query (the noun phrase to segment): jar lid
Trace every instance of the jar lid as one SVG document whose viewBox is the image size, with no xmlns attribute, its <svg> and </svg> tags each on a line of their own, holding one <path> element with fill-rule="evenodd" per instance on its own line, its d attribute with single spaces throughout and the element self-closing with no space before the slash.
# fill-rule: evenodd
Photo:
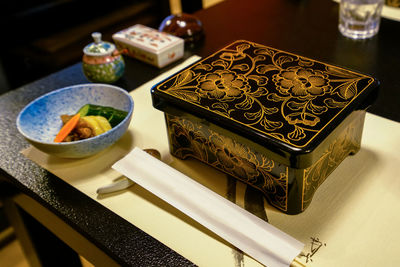
<svg viewBox="0 0 400 267">
<path fill-rule="evenodd" d="M 190 14 L 183 13 L 171 15 L 165 18 L 159 27 L 159 31 L 165 32 L 181 38 L 185 40 L 185 42 L 190 43 L 194 43 L 200 40 L 203 36 L 203 27 L 201 21 L 196 17 Z"/>
<path fill-rule="evenodd" d="M 91 35 L 94 40 L 94 42 L 86 46 L 83 50 L 83 51 L 86 55 L 93 56 L 103 56 L 111 54 L 115 49 L 115 45 L 111 43 L 107 42 L 101 40 L 102 35 L 98 32 L 95 32 Z"/>
</svg>

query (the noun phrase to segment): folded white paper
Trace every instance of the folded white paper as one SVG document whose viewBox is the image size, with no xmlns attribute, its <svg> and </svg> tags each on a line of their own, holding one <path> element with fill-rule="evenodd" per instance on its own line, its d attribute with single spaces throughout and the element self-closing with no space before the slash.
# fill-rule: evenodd
<svg viewBox="0 0 400 267">
<path fill-rule="evenodd" d="M 303 249 L 304 244 L 300 242 L 233 203 L 207 188 L 173 168 L 136 147 L 122 159 L 117 162 L 111 167 L 173 206 L 212 231 L 224 239 L 261 263 L 271 267 L 278 267 L 289 266 L 294 259 Z"/>
</svg>

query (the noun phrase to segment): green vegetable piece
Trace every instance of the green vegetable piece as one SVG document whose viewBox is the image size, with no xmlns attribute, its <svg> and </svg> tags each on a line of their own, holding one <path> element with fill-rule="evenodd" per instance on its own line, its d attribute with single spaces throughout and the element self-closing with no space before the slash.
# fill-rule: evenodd
<svg viewBox="0 0 400 267">
<path fill-rule="evenodd" d="M 106 118 L 109 122 L 112 127 L 114 127 L 122 121 L 128 114 L 128 112 L 122 110 L 116 109 L 112 107 L 95 105 L 91 104 L 86 104 L 79 109 L 78 113 L 80 113 L 81 117 L 88 116 L 101 116 Z"/>
<path fill-rule="evenodd" d="M 90 104 L 87 104 L 83 106 L 79 109 L 78 113 L 79 113 L 81 117 L 87 116 L 88 112 L 89 112 Z"/>
<path fill-rule="evenodd" d="M 123 111 L 119 111 L 117 109 L 109 119 L 108 117 L 108 120 L 111 126 L 113 127 L 117 125 L 126 117 L 128 113 Z"/>
<path fill-rule="evenodd" d="M 81 116 L 100 116 L 100 113 L 102 113 L 105 107 L 91 104 L 87 104 L 80 108 L 81 109 L 77 112 L 81 114 Z"/>
</svg>

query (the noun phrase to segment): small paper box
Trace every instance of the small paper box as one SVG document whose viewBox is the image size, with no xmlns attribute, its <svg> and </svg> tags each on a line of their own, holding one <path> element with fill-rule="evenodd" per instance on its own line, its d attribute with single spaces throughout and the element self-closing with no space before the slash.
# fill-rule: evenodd
<svg viewBox="0 0 400 267">
<path fill-rule="evenodd" d="M 174 36 L 143 25 L 137 24 L 114 34 L 112 37 L 116 45 L 119 50 L 125 50 L 124 54 L 161 68 L 183 57 L 184 49 L 184 39 Z"/>
<path fill-rule="evenodd" d="M 165 112 L 171 154 L 181 158 L 192 157 L 204 162 L 260 190 L 271 205 L 288 214 L 296 214 L 305 210 L 310 204 L 316 190 L 336 167 L 349 155 L 357 152 L 360 147 L 366 109 L 376 98 L 379 82 L 370 76 L 248 41 L 237 41 L 181 71 L 152 88 L 153 107 Z"/>
</svg>

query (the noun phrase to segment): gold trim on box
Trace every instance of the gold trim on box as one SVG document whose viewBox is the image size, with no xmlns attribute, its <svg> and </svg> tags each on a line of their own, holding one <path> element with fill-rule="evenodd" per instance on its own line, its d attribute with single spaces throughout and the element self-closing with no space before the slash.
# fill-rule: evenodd
<svg viewBox="0 0 400 267">
<path fill-rule="evenodd" d="M 317 61 L 248 41 L 237 41 L 195 64 L 189 68 L 158 85 L 156 89 L 176 98 L 223 117 L 256 131 L 298 148 L 305 147 L 375 80 L 371 77 Z"/>
<path fill-rule="evenodd" d="M 327 150 L 323 154 L 313 165 L 305 169 L 304 170 L 303 179 L 302 202 L 302 210 L 304 210 L 311 202 L 313 196 L 317 189 L 325 180 L 334 169 L 350 154 L 355 154 L 360 148 L 361 133 L 364 123 L 365 111 L 357 111 L 363 115 L 357 116 L 347 127 L 329 146 Z"/>
<path fill-rule="evenodd" d="M 400 0 L 386 0 L 385 3 L 387 5 L 393 7 L 398 7 L 396 8 L 400 7 Z"/>
<path fill-rule="evenodd" d="M 281 210 L 287 211 L 288 177 L 288 166 L 280 166 L 276 162 L 253 150 L 247 146 L 238 142 L 231 138 L 216 132 L 202 125 L 183 118 L 166 114 L 167 125 L 169 136 L 170 150 L 173 155 L 183 159 L 188 157 L 192 157 L 210 165 L 215 168 L 227 173 L 240 180 L 262 191 L 271 204 Z"/>
<path fill-rule="evenodd" d="M 365 111 L 356 111 L 348 118 L 350 123 L 345 123 L 341 128 L 337 138 L 332 141 L 319 159 L 310 167 L 303 169 L 294 169 L 270 159 L 263 154 L 247 145 L 212 129 L 207 125 L 181 117 L 165 114 L 166 119 L 171 154 L 182 159 L 193 157 L 240 180 L 261 191 L 271 205 L 283 211 L 293 214 L 303 211 L 308 207 L 316 190 L 336 167 L 350 154 L 355 154 L 359 149 L 365 114 Z M 296 180 L 299 188 L 290 193 L 293 202 L 289 203 L 289 181 L 294 184 Z"/>
</svg>

